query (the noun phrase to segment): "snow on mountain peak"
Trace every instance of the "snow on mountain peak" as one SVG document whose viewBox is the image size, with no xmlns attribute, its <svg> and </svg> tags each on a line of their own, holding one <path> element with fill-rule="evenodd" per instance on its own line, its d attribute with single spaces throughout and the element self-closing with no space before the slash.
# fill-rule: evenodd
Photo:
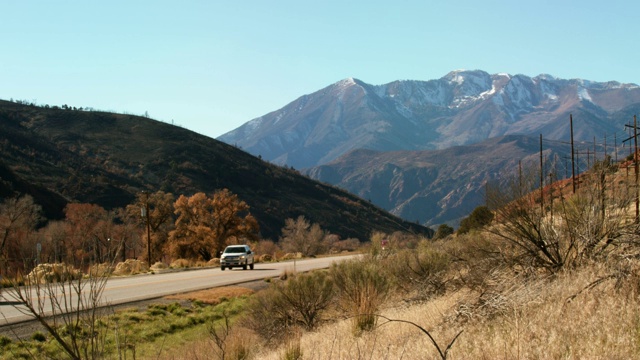
<svg viewBox="0 0 640 360">
<path fill-rule="evenodd" d="M 592 102 L 592 99 L 587 89 L 583 87 L 579 87 L 577 93 L 579 99 L 582 100 Z"/>
<path fill-rule="evenodd" d="M 452 83 L 458 83 L 456 84 L 461 85 L 464 83 L 465 79 L 461 72 L 456 72 L 455 74 L 451 74 L 453 75 L 449 78 L 449 82 Z"/>
<path fill-rule="evenodd" d="M 552 75 L 548 74 L 541 74 L 537 76 L 533 79 L 540 80 L 552 81 L 557 80 L 557 78 Z"/>
<path fill-rule="evenodd" d="M 356 83 L 353 77 L 349 77 L 338 82 L 337 85 L 342 87 L 346 87 L 354 85 L 356 85 Z"/>
</svg>

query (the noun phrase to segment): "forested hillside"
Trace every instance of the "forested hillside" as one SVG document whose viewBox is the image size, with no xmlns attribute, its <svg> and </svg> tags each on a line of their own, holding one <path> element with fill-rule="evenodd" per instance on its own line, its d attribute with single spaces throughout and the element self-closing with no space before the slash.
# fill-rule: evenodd
<svg viewBox="0 0 640 360">
<path fill-rule="evenodd" d="M 373 230 L 388 232 L 404 230 L 428 234 L 431 230 L 402 220 L 349 193 L 302 176 L 295 170 L 272 165 L 237 148 L 180 127 L 138 116 L 16 103 L 0 100 L 0 147 L 3 156 L 0 160 L 0 196 L 7 197 L 17 194 L 29 194 L 42 206 L 46 217 L 52 219 L 62 218 L 65 205 L 71 202 L 98 204 L 108 210 L 125 206 L 133 202 L 137 194 L 143 191 L 153 193 L 160 190 L 177 195 L 192 195 L 200 191 L 210 195 L 219 189 L 227 188 L 248 204 L 259 224 L 262 237 L 277 240 L 286 219 L 302 215 L 342 238 L 358 238 L 365 241 Z"/>
</svg>

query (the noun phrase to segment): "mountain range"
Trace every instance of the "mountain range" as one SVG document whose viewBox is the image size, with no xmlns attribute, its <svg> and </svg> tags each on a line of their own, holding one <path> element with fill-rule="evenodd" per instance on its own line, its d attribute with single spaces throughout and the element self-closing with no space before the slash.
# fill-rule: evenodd
<svg viewBox="0 0 640 360">
<path fill-rule="evenodd" d="M 381 151 L 412 150 L 433 150 L 476 143 L 495 137 L 512 134 L 539 136 L 553 140 L 568 140 L 570 136 L 569 114 L 573 114 L 575 121 L 574 139 L 587 141 L 620 131 L 640 109 L 640 87 L 635 84 L 624 84 L 617 82 L 596 82 L 578 79 L 566 80 L 547 75 L 540 75 L 532 78 L 524 75 L 495 74 L 491 75 L 483 71 L 460 71 L 451 72 L 440 79 L 427 81 L 398 81 L 376 86 L 351 78 L 343 80 L 311 94 L 302 96 L 280 109 L 250 121 L 217 139 L 236 145 L 271 162 L 301 168 L 307 168 L 328 163 L 353 150 L 362 149 Z"/>
<path fill-rule="evenodd" d="M 371 85 L 357 79 L 345 79 L 311 94 L 302 96 L 282 108 L 250 121 L 218 138 L 271 162 L 301 169 L 311 177 L 344 188 L 405 219 L 431 225 L 447 222 L 454 224 L 483 202 L 482 188 L 486 182 L 496 180 L 523 160 L 534 157 L 540 150 L 539 135 L 545 140 L 546 171 L 564 162 L 570 151 L 567 146 L 571 137 L 570 115 L 573 119 L 573 136 L 583 155 L 583 160 L 587 160 L 589 148 L 596 146 L 591 153 L 612 154 L 621 144 L 625 127 L 640 110 L 640 86 L 615 81 L 597 82 L 580 79 L 562 79 L 544 74 L 533 77 L 479 71 L 456 70 L 439 79 L 427 81 L 396 81 L 382 85 Z"/>
</svg>

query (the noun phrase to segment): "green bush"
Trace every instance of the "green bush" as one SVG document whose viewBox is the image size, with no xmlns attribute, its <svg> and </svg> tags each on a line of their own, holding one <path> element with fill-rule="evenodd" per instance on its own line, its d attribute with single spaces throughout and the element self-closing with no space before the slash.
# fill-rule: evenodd
<svg viewBox="0 0 640 360">
<path fill-rule="evenodd" d="M 0 348 L 3 347 L 4 347 L 12 343 L 12 340 L 9 338 L 5 336 L 0 336 Z"/>
<path fill-rule="evenodd" d="M 488 225 L 492 222 L 494 216 L 487 206 L 480 206 L 475 208 L 471 214 L 466 218 L 461 221 L 460 227 L 458 230 L 458 234 L 463 234 L 467 233 L 472 230 L 481 228 Z"/>
<path fill-rule="evenodd" d="M 439 239 L 443 239 L 450 235 L 454 234 L 454 228 L 446 224 L 440 224 L 438 228 L 434 235 L 433 239 L 435 240 Z"/>
<path fill-rule="evenodd" d="M 31 339 L 37 342 L 45 342 L 46 340 L 46 336 L 41 332 L 37 331 L 32 334 Z"/>
</svg>

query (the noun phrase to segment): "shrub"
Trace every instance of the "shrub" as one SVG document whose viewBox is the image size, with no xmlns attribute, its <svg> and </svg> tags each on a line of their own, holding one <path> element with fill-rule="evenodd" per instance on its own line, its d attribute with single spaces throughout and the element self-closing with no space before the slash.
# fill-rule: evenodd
<svg viewBox="0 0 640 360">
<path fill-rule="evenodd" d="M 533 181 L 529 179 L 518 181 L 512 180 L 509 186 L 487 186 L 487 201 L 496 213 L 496 225 L 487 229 L 513 245 L 515 249 L 512 259 L 525 266 L 541 267 L 553 272 L 566 268 L 576 267 L 586 260 L 591 260 L 599 256 L 604 256 L 618 245 L 623 245 L 634 241 L 636 229 L 628 210 L 634 199 L 635 185 L 616 184 L 615 179 L 610 176 L 611 167 L 598 164 L 589 174 L 582 174 L 580 188 L 567 199 L 562 193 L 555 195 L 559 189 L 549 189 L 543 200 L 539 191 L 530 191 Z"/>
<path fill-rule="evenodd" d="M 147 263 L 143 261 L 132 259 L 128 259 L 124 262 L 121 262 L 117 264 L 113 273 L 116 275 L 128 275 L 146 272 L 150 269 Z"/>
<path fill-rule="evenodd" d="M 246 311 L 246 316 L 243 320 L 245 326 L 253 330 L 264 342 L 268 346 L 275 346 L 285 341 L 290 332 L 291 322 L 287 311 L 277 306 L 274 299 L 280 295 L 274 285 L 255 294 L 251 299 Z"/>
<path fill-rule="evenodd" d="M 299 326 L 309 330 L 316 328 L 322 322 L 322 315 L 330 305 L 334 297 L 334 291 L 332 279 L 324 272 L 312 272 L 312 273 L 290 276 L 286 282 L 274 283 L 270 288 L 255 295 L 248 309 L 247 327 L 252 329 L 270 345 L 278 344 L 292 336 Z"/>
<path fill-rule="evenodd" d="M 285 348 L 281 358 L 283 360 L 299 360 L 303 359 L 304 354 L 301 347 L 300 340 L 299 338 L 294 341 L 290 342 Z"/>
<path fill-rule="evenodd" d="M 363 257 L 363 258 L 332 264 L 330 272 L 338 291 L 343 308 L 353 319 L 354 332 L 358 334 L 363 331 L 370 331 L 374 329 L 377 321 L 376 313 L 387 298 L 389 294 L 391 285 L 389 278 L 380 263 L 371 257 Z"/>
<path fill-rule="evenodd" d="M 440 224 L 438 228 L 434 235 L 434 240 L 446 238 L 448 236 L 453 234 L 454 232 L 454 228 L 446 224 Z"/>
<path fill-rule="evenodd" d="M 46 340 L 46 336 L 41 332 L 37 331 L 32 334 L 31 339 L 37 342 L 45 342 Z"/>
<path fill-rule="evenodd" d="M 398 252 L 397 255 L 385 262 L 386 266 L 398 282 L 398 286 L 402 287 L 407 291 L 416 291 L 420 299 L 427 299 L 435 295 L 444 294 L 446 281 L 445 275 L 451 263 L 450 256 L 442 249 L 438 248 L 431 243 L 425 243 L 417 249 L 408 249 Z"/>
<path fill-rule="evenodd" d="M 293 277 L 283 284 L 276 284 L 277 295 L 273 298 L 275 305 L 282 308 L 287 314 L 287 318 L 293 323 L 297 325 L 301 325 L 308 330 L 314 329 L 321 320 L 321 314 L 329 305 L 333 297 L 334 292 L 332 279 L 324 272 L 314 272 L 307 274 L 303 274 Z"/>
<path fill-rule="evenodd" d="M 70 280 L 80 279 L 82 276 L 82 272 L 69 265 L 57 263 L 53 264 L 40 264 L 33 269 L 26 277 L 26 284 L 39 284 L 59 282 Z"/>
<path fill-rule="evenodd" d="M 466 218 L 461 221 L 460 227 L 458 230 L 458 234 L 463 234 L 467 233 L 472 230 L 481 228 L 488 225 L 492 222 L 494 216 L 487 206 L 480 206 L 475 208 L 471 214 Z"/>
<path fill-rule="evenodd" d="M 334 242 L 331 246 L 331 252 L 337 252 L 354 251 L 359 249 L 361 245 L 360 241 L 358 239 L 350 238 L 348 239 L 342 240 Z"/>
<path fill-rule="evenodd" d="M 12 343 L 12 340 L 9 338 L 5 336 L 0 336 L 0 347 L 4 347 Z"/>
<path fill-rule="evenodd" d="M 254 250 L 257 255 L 268 255 L 272 256 L 277 253 L 280 249 L 280 248 L 277 244 L 270 240 L 261 240 L 254 246 Z"/>
<path fill-rule="evenodd" d="M 189 260 L 185 259 L 175 259 L 170 265 L 171 268 L 187 268 L 191 266 L 191 262 Z"/>
<path fill-rule="evenodd" d="M 252 344 L 256 343 L 252 339 L 255 335 L 246 330 L 232 325 L 229 314 L 223 310 L 220 321 L 208 324 L 208 328 L 209 336 L 213 343 L 214 347 L 213 349 L 217 358 L 224 359 L 245 360 L 251 358 L 251 354 Z"/>
</svg>

